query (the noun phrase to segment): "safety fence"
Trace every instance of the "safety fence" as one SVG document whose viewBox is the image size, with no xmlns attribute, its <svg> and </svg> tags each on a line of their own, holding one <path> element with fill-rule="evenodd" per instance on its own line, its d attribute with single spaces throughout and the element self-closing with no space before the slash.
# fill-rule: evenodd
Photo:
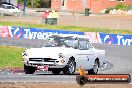
<svg viewBox="0 0 132 88">
<path fill-rule="evenodd" d="M 88 32 L 82 32 L 70 31 L 66 31 L 62 29 L 63 30 L 56 30 L 48 29 L 44 28 L 46 29 L 34 28 L 27 28 L 23 27 L 11 26 L 0 26 L 0 37 L 6 37 L 11 38 L 9 37 L 17 38 L 21 38 L 36 39 L 47 39 L 50 35 L 55 34 L 70 34 L 84 36 L 89 39 L 92 43 L 98 43 L 105 44 L 103 43 L 109 44 L 124 45 L 132 45 L 132 35 L 116 34 L 108 34 L 104 33 Z"/>
</svg>

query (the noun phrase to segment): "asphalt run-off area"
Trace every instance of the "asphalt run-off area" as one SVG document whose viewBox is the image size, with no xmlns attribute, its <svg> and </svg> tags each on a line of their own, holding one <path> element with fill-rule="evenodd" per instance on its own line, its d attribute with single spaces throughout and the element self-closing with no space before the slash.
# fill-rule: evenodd
<svg viewBox="0 0 132 88">
<path fill-rule="evenodd" d="M 97 74 L 130 74 L 132 77 L 132 69 L 131 65 L 132 61 L 131 59 L 132 55 L 131 52 L 127 52 L 132 50 L 132 47 L 130 46 L 121 46 L 117 45 L 101 44 L 93 44 L 95 48 L 99 49 L 103 49 L 106 50 L 106 55 L 107 61 L 105 65 L 99 69 L 99 73 Z M 8 69 L 1 69 L 0 72 L 0 82 L 62 82 L 66 83 L 70 82 L 72 83 L 76 83 L 76 74 L 72 75 L 64 75 L 62 74 L 58 75 L 54 75 L 50 72 L 36 71 L 35 74 L 29 75 L 25 74 L 23 70 L 24 69 L 14 69 L 16 70 Z M 43 44 L 44 40 L 35 40 L 23 39 L 5 38 L 0 38 L 0 45 L 10 46 L 14 46 L 27 48 L 34 47 L 41 47 Z"/>
</svg>

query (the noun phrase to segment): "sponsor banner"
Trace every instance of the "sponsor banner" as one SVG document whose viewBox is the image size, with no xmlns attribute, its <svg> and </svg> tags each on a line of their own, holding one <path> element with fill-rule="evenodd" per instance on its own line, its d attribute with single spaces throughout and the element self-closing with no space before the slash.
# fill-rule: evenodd
<svg viewBox="0 0 132 88">
<path fill-rule="evenodd" d="M 89 38 L 89 40 L 93 43 L 101 43 L 106 44 L 104 43 L 110 44 L 123 45 L 132 45 L 132 35 L 128 35 L 114 34 L 98 33 L 94 32 L 93 32 L 84 32 L 84 36 L 88 38 Z"/>
<path fill-rule="evenodd" d="M 9 31 L 11 37 L 20 38 L 36 39 L 47 39 L 50 35 L 55 34 L 73 34 L 84 35 L 84 32 L 75 32 L 71 31 L 57 30 L 43 29 L 32 28 L 28 28 L 18 27 L 10 26 L 8 27 Z"/>
<path fill-rule="evenodd" d="M 84 36 L 89 39 L 90 42 L 93 43 L 100 43 L 100 37 L 99 33 L 93 32 L 84 32 Z"/>
<path fill-rule="evenodd" d="M 0 37 L 10 37 L 10 32 L 9 34 L 8 27 L 6 26 L 0 26 Z"/>
<path fill-rule="evenodd" d="M 132 45 L 132 35 L 128 35 L 114 34 L 99 33 L 93 32 L 76 32 L 72 31 L 56 30 L 45 29 L 31 28 L 18 27 L 14 26 L 0 26 L 0 37 L 8 37 L 21 38 L 36 39 L 45 39 L 49 38 L 50 35 L 55 34 L 72 34 L 84 36 L 89 39 L 91 43 L 105 43 L 110 44 L 125 45 Z"/>
<path fill-rule="evenodd" d="M 124 45 L 132 45 L 132 35 L 128 35 L 114 34 L 110 34 L 100 33 L 99 36 L 100 34 L 100 38 L 98 38 L 102 41 L 99 43 L 106 43 L 111 44 Z"/>
</svg>

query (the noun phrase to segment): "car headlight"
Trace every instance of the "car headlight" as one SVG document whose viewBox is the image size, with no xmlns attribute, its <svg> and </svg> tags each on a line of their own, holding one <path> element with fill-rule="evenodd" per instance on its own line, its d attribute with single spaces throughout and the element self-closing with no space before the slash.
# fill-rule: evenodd
<svg viewBox="0 0 132 88">
<path fill-rule="evenodd" d="M 22 51 L 22 56 L 27 56 L 28 54 L 25 50 L 23 53 Z"/>
</svg>

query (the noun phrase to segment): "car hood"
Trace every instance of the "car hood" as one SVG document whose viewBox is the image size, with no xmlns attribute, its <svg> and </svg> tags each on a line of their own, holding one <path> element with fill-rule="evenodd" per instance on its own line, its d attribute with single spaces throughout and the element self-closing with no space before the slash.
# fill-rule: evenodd
<svg viewBox="0 0 132 88">
<path fill-rule="evenodd" d="M 73 48 L 59 47 L 44 47 L 42 48 L 31 48 L 26 50 L 26 51 L 28 55 L 28 57 L 37 58 L 58 58 L 59 54 L 59 53 L 66 54 L 72 53 L 74 49 Z"/>
</svg>

